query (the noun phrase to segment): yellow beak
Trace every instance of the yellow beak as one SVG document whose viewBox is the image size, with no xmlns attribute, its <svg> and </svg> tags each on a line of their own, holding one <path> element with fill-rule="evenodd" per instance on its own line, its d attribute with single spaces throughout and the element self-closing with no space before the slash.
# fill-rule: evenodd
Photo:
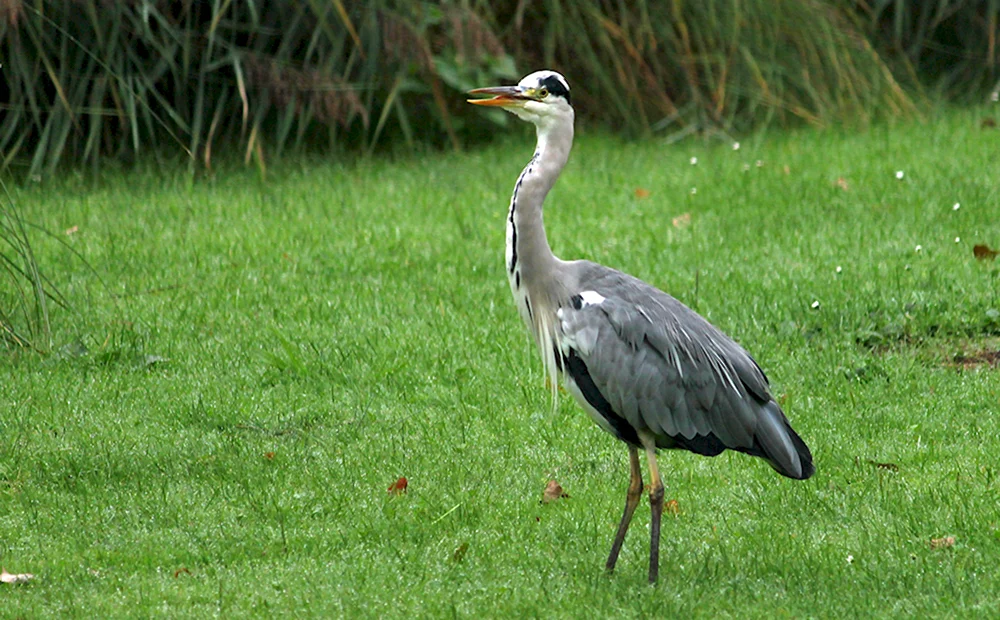
<svg viewBox="0 0 1000 620">
<path fill-rule="evenodd" d="M 499 107 L 515 107 L 523 105 L 527 101 L 532 99 L 524 88 L 517 86 L 509 86 L 505 87 L 494 87 L 478 88 L 468 92 L 469 95 L 491 95 L 494 97 L 487 99 L 467 99 L 469 103 L 477 105 Z"/>
</svg>

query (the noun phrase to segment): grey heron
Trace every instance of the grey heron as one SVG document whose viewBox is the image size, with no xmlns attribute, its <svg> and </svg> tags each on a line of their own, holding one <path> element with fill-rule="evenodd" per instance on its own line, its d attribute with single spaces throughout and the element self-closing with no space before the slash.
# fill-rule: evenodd
<svg viewBox="0 0 1000 620">
<path fill-rule="evenodd" d="M 557 72 L 542 70 L 526 76 L 517 85 L 474 89 L 469 95 L 491 97 L 468 100 L 477 105 L 499 107 L 536 126 L 537 144 L 533 156 L 516 180 L 506 221 L 506 271 L 517 308 L 539 349 L 543 365 L 554 390 L 558 380 L 600 427 L 628 445 L 631 477 L 624 510 L 605 568 L 612 572 L 643 489 L 638 449 L 645 451 L 650 477 L 651 528 L 649 582 L 655 582 L 658 575 L 660 526 L 665 488 L 655 458 L 658 449 L 681 449 L 712 457 L 728 449 L 763 458 L 778 474 L 795 479 L 807 479 L 815 472 L 811 453 L 770 394 L 768 379 L 752 357 L 738 344 L 674 297 L 628 274 L 585 260 L 562 261 L 552 253 L 543 224 L 543 202 L 567 161 L 574 137 L 574 116 L 568 82 Z"/>
</svg>

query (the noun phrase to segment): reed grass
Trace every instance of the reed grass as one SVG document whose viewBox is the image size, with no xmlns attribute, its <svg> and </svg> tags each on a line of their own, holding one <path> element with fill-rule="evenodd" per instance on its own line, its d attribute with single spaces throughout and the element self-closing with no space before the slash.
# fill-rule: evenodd
<svg viewBox="0 0 1000 620">
<path fill-rule="evenodd" d="M 768 122 L 828 124 L 912 113 L 915 104 L 866 35 L 865 22 L 854 9 L 831 0 L 713 0 L 705 2 L 646 0 L 624 4 L 604 0 L 492 3 L 480 0 L 421 3 L 401 0 L 269 2 L 86 0 L 46 4 L 40 0 L 6 0 L 0 12 L 0 52 L 6 96 L 0 103 L 0 168 L 33 178 L 50 175 L 61 161 L 98 165 L 107 158 L 125 161 L 182 153 L 195 169 L 210 169 L 219 150 L 234 151 L 265 172 L 269 161 L 287 150 L 318 149 L 324 152 L 352 149 L 370 153 L 381 145 L 428 143 L 459 148 L 466 141 L 493 131 L 497 117 L 474 115 L 461 104 L 461 93 L 469 88 L 512 79 L 544 65 L 564 72 L 575 86 L 582 115 L 637 136 L 657 131 L 744 131 Z"/>
</svg>

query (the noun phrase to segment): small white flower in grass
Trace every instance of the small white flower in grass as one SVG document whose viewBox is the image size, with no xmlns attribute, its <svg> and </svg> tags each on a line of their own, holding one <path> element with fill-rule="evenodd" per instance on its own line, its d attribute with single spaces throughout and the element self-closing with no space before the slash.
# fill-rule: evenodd
<svg viewBox="0 0 1000 620">
<path fill-rule="evenodd" d="M 820 308 L 820 303 L 818 300 L 814 300 L 811 305 L 811 308 L 815 310 Z"/>
<path fill-rule="evenodd" d="M 961 204 L 957 202 L 952 206 L 953 211 L 956 211 L 960 209 Z"/>
<path fill-rule="evenodd" d="M 738 142 L 734 142 L 732 146 L 732 148 L 735 152 L 736 151 L 740 149 L 740 143 Z"/>
<path fill-rule="evenodd" d="M 744 173 L 749 171 L 751 167 L 750 164 L 744 164 L 742 169 Z"/>
<path fill-rule="evenodd" d="M 692 187 L 690 191 L 690 194 L 694 195 L 697 194 L 697 189 L 696 187 Z"/>
<path fill-rule="evenodd" d="M 919 252 L 918 253 L 922 251 L 922 245 L 917 244 L 915 248 L 915 252 Z"/>
<path fill-rule="evenodd" d="M 697 165 L 698 161 L 698 158 L 696 157 L 691 157 L 690 160 L 690 164 L 693 165 Z"/>
<path fill-rule="evenodd" d="M 960 237 L 955 237 L 954 241 L 956 242 L 954 243 L 960 243 Z"/>
<path fill-rule="evenodd" d="M 903 179 L 905 175 L 904 171 L 900 170 L 895 172 L 895 176 L 898 180 L 902 180 Z"/>
<path fill-rule="evenodd" d="M 763 167 L 764 164 L 762 160 L 756 160 L 755 164 L 757 168 Z"/>
<path fill-rule="evenodd" d="M 904 267 L 904 270 L 908 271 L 911 270 L 911 266 L 908 264 L 907 263 Z"/>
<path fill-rule="evenodd" d="M 836 266 L 835 271 L 838 275 L 839 274 L 842 272 L 842 267 L 838 265 L 839 266 Z"/>
<path fill-rule="evenodd" d="M 846 560 L 848 564 L 852 564 L 854 560 L 854 559 L 853 555 L 849 554 L 848 554 L 846 558 Z"/>
<path fill-rule="evenodd" d="M 991 97 L 990 97 L 992 102 L 996 102 L 1000 101 L 1000 91 L 995 91 L 991 93 Z"/>
</svg>

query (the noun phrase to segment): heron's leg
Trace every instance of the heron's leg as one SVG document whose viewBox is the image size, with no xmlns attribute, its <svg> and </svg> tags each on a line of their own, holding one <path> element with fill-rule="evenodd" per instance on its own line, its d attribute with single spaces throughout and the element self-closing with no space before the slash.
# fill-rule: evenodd
<svg viewBox="0 0 1000 620">
<path fill-rule="evenodd" d="M 629 451 L 631 475 L 624 512 L 618 528 L 610 554 L 605 567 L 609 572 L 613 571 L 625 537 L 635 510 L 639 502 L 643 486 L 637 448 L 629 444 Z"/>
<path fill-rule="evenodd" d="M 659 557 L 660 527 L 663 508 L 664 486 L 657 467 L 655 451 L 654 447 L 647 445 L 646 450 L 651 479 L 651 485 L 649 494 L 651 509 L 651 532 L 649 578 L 651 584 L 656 582 L 658 577 Z"/>
</svg>

